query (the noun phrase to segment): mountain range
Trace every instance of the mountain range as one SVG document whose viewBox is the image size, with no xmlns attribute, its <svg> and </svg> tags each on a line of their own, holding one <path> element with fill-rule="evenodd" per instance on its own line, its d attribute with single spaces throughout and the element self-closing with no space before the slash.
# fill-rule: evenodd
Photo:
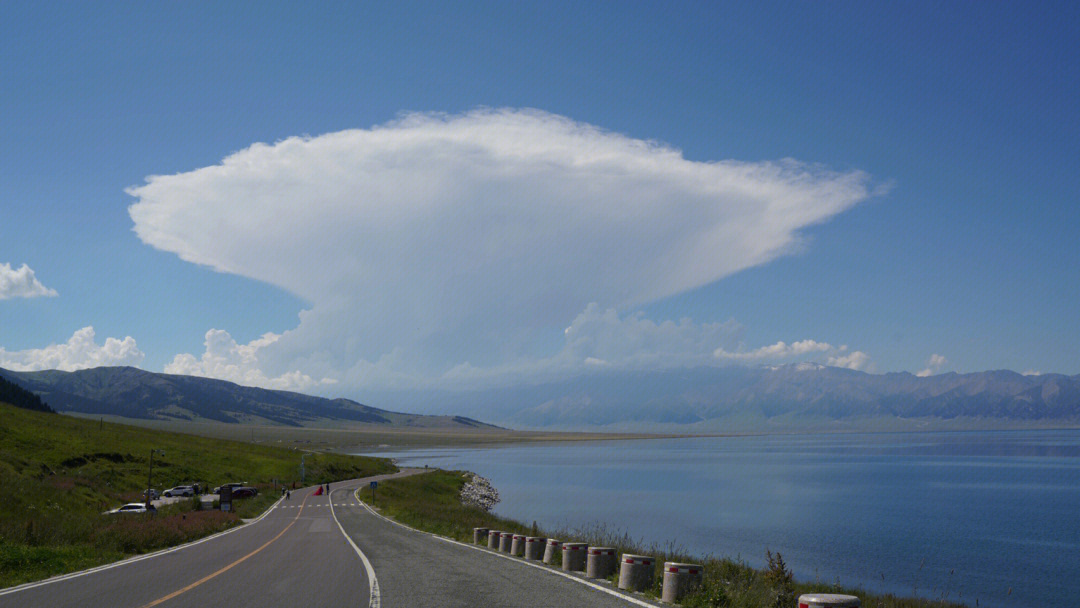
<svg viewBox="0 0 1080 608">
<path fill-rule="evenodd" d="M 291 392 L 242 386 L 231 382 L 200 377 L 154 373 L 131 367 L 102 367 L 70 372 L 51 370 L 32 372 L 16 372 L 0 369 L 0 377 L 35 393 L 54 410 L 70 413 L 111 415 L 140 419 L 189 420 L 298 426 L 323 423 L 353 423 L 420 428 L 495 428 L 490 425 L 459 416 L 421 415 L 399 413 L 368 406 L 348 399 L 330 399 Z"/>
<path fill-rule="evenodd" d="M 78 371 L 0 372 L 0 376 L 37 394 L 56 411 L 88 414 L 107 414 L 142 419 L 205 420 L 298 426 L 331 423 L 348 423 L 429 428 L 496 428 L 477 419 L 511 427 L 586 430 L 689 432 L 832 430 L 882 430 L 1080 427 L 1080 375 L 1024 375 L 1006 370 L 922 377 L 906 373 L 876 374 L 806 363 L 777 366 L 599 372 L 550 383 L 466 391 L 415 391 L 371 392 L 364 400 L 423 414 L 404 414 L 342 398 L 332 399 L 291 392 L 248 387 L 216 379 L 155 373 L 128 367 L 98 368 Z"/>
<path fill-rule="evenodd" d="M 1057 374 L 1025 375 L 1005 370 L 921 377 L 908 373 L 876 374 L 806 363 L 769 367 L 717 367 L 651 371 L 594 373 L 559 382 L 467 392 L 372 394 L 371 399 L 418 411 L 440 408 L 514 427 L 565 429 L 651 430 L 669 432 L 710 432 L 771 430 L 881 430 L 1018 428 L 1080 426 L 1080 377 Z"/>
</svg>

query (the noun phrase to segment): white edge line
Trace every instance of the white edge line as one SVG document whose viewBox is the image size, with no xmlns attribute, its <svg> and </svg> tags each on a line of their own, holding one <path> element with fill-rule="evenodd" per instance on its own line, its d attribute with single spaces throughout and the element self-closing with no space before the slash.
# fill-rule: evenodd
<svg viewBox="0 0 1080 608">
<path fill-rule="evenodd" d="M 367 557 L 359 548 L 353 540 L 346 532 L 337 517 L 331 495 L 328 499 L 332 516 L 340 531 L 362 561 L 369 581 L 369 608 L 380 608 L 381 604 L 381 599 L 378 582 L 372 565 Z"/>
<path fill-rule="evenodd" d="M 76 578 L 102 571 L 157 557 L 197 545 L 239 530 L 263 520 L 285 497 L 281 497 L 269 507 L 257 518 L 217 533 L 191 542 L 150 553 L 136 556 L 81 571 L 56 576 L 40 581 L 36 581 L 0 590 L 0 596 L 6 595 Z"/>
<path fill-rule="evenodd" d="M 552 568 L 548 566 L 521 559 L 504 554 L 487 550 L 481 547 L 465 543 L 440 535 L 416 529 L 379 514 L 359 498 L 359 487 L 354 495 L 364 508 L 374 515 L 388 522 L 399 526 L 411 531 L 426 535 L 450 543 L 509 560 L 514 563 L 535 568 L 593 588 L 612 596 L 636 605 L 648 608 L 657 608 L 658 604 L 646 602 L 598 584 Z"/>
</svg>

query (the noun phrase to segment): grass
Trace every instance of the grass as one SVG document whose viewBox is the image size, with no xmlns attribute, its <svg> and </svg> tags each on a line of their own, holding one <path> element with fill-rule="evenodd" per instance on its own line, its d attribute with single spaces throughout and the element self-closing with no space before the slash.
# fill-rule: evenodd
<svg viewBox="0 0 1080 608">
<path fill-rule="evenodd" d="M 385 515 L 410 526 L 466 542 L 472 542 L 473 528 L 479 527 L 578 542 L 585 542 L 592 546 L 608 546 L 616 548 L 617 552 L 649 555 L 656 558 L 659 566 L 665 561 L 703 564 L 705 569 L 703 586 L 695 593 L 683 599 L 682 605 L 697 608 L 788 608 L 796 604 L 797 596 L 806 593 L 841 593 L 859 596 L 865 608 L 964 608 L 944 597 L 935 600 L 875 594 L 860 589 L 836 585 L 794 581 L 780 554 L 768 554 L 768 569 L 755 569 L 740 561 L 724 558 L 689 555 L 673 542 L 665 545 L 645 545 L 622 532 L 601 526 L 577 530 L 544 530 L 535 523 L 529 525 L 489 513 L 478 508 L 463 505 L 459 498 L 461 489 L 472 476 L 468 472 L 435 470 L 428 473 L 382 482 L 378 489 L 376 506 Z M 645 594 L 655 599 L 660 597 L 662 577 L 657 574 L 655 587 Z M 360 498 L 371 500 L 364 492 Z M 617 581 L 614 575 L 609 582 Z"/>
<path fill-rule="evenodd" d="M 301 454 L 305 454 L 306 482 L 313 484 L 395 471 L 388 460 L 335 454 L 305 453 L 299 450 L 191 436 L 19 409 L 0 403 L 0 540 L 0 588 L 64 573 L 171 546 L 229 528 L 264 511 L 280 494 L 280 485 L 298 482 Z M 102 512 L 128 502 L 139 501 L 147 484 L 149 451 L 163 450 L 154 456 L 153 485 L 159 490 L 192 481 L 210 487 L 231 481 L 245 481 L 261 490 L 257 498 L 235 501 L 233 513 L 197 509 L 193 500 L 162 507 L 156 515 L 105 516 Z"/>
<path fill-rule="evenodd" d="M 141 427 L 189 434 L 213 438 L 230 438 L 255 444 L 354 453 L 387 449 L 452 447 L 479 447 L 510 444 L 662 438 L 690 436 L 684 433 L 657 434 L 641 433 L 564 432 L 550 431 L 517 431 L 505 429 L 423 428 L 338 422 L 334 427 L 320 426 L 298 427 L 174 420 L 147 420 L 105 416 L 104 420 Z M 73 416 L 96 421 L 101 417 L 74 413 Z"/>
</svg>

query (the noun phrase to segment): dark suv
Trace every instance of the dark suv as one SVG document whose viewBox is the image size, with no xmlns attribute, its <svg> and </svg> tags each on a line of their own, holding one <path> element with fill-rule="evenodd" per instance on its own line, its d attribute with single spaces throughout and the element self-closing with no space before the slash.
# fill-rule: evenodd
<svg viewBox="0 0 1080 608">
<path fill-rule="evenodd" d="M 253 497 L 258 494 L 258 490 L 253 487 L 235 487 L 232 491 L 232 498 L 236 499 Z"/>
</svg>

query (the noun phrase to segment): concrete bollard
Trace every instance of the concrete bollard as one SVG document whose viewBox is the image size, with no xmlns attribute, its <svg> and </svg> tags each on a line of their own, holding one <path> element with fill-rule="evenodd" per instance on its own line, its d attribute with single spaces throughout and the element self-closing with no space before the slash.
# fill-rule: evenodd
<svg viewBox="0 0 1080 608">
<path fill-rule="evenodd" d="M 552 564 L 552 563 L 556 554 L 561 554 L 562 548 L 562 542 L 554 539 L 548 539 L 546 542 L 544 554 L 542 561 L 546 564 Z"/>
<path fill-rule="evenodd" d="M 849 595 L 833 594 L 822 594 L 805 594 L 800 596 L 798 600 L 798 608 L 859 608 L 861 604 L 858 597 Z"/>
<path fill-rule="evenodd" d="M 484 544 L 487 542 L 489 530 L 486 528 L 474 528 L 474 533 L 473 540 L 474 544 Z"/>
<path fill-rule="evenodd" d="M 526 538 L 524 535 L 514 534 L 510 551 L 511 554 L 517 556 L 523 556 L 525 548 Z"/>
<path fill-rule="evenodd" d="M 488 548 L 493 549 L 498 549 L 501 538 L 501 532 L 496 530 L 489 530 L 488 537 Z"/>
<path fill-rule="evenodd" d="M 502 532 L 499 547 L 499 552 L 510 553 L 514 534 L 510 532 Z"/>
<path fill-rule="evenodd" d="M 528 560 L 539 560 L 543 558 L 544 554 L 544 550 L 547 543 L 547 539 L 542 537 L 526 537 L 525 542 L 524 558 Z"/>
<path fill-rule="evenodd" d="M 615 552 L 614 548 L 606 547 L 588 547 L 587 556 L 586 576 L 590 578 L 606 578 L 612 575 L 615 571 L 616 563 Z"/>
<path fill-rule="evenodd" d="M 674 603 L 700 586 L 703 578 L 703 566 L 695 564 L 689 564 L 670 562 L 665 562 L 664 568 L 662 594 L 662 601 L 666 603 Z"/>
<path fill-rule="evenodd" d="M 586 543 L 563 543 L 562 548 L 562 569 L 565 571 L 581 571 L 585 570 L 587 545 Z"/>
<path fill-rule="evenodd" d="M 655 566 L 655 559 L 647 556 L 624 554 L 621 559 L 619 580 L 618 587 L 621 589 L 641 592 L 652 587 L 654 578 Z"/>
</svg>

